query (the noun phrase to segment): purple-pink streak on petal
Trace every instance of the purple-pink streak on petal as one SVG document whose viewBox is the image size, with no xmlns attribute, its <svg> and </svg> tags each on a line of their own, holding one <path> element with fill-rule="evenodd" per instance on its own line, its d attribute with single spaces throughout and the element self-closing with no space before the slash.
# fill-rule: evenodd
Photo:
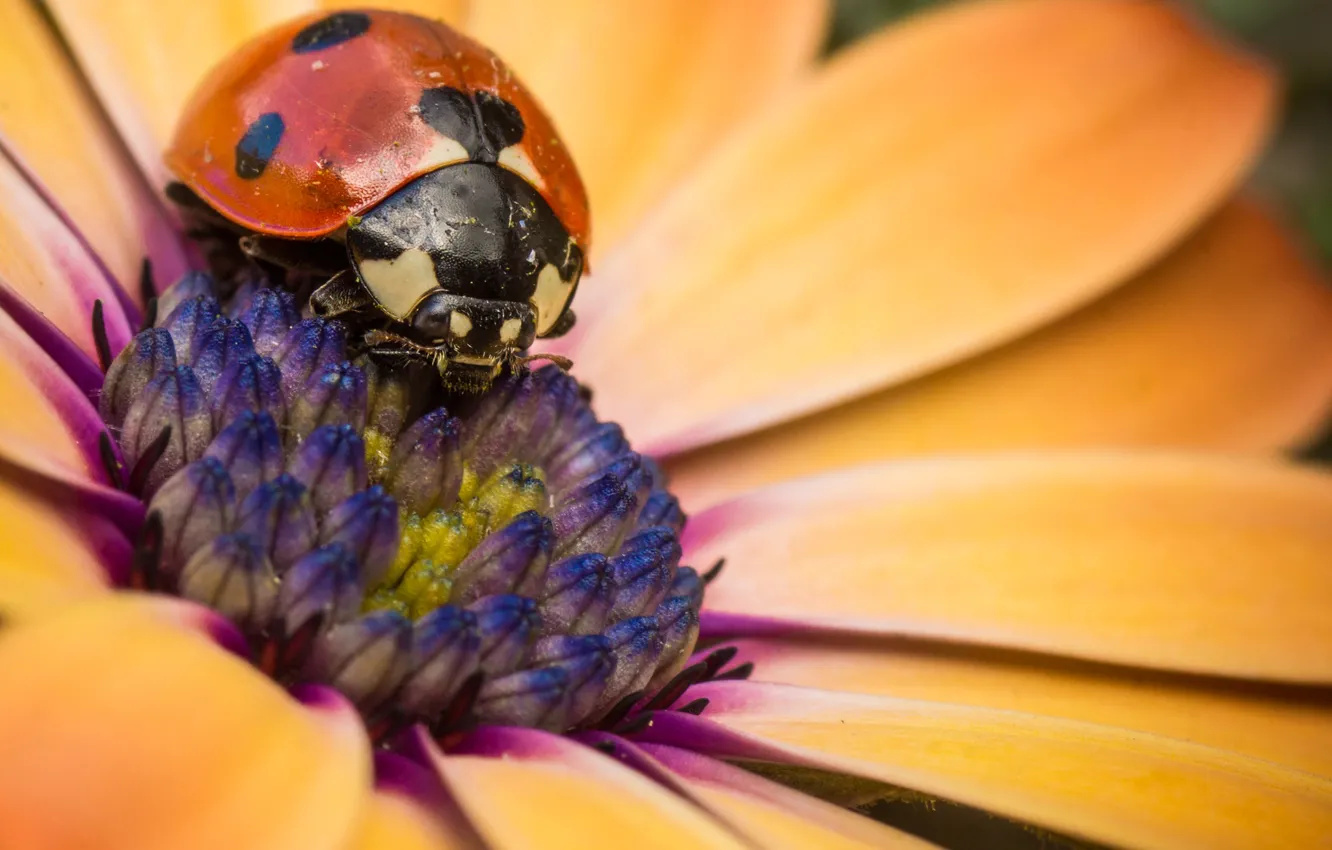
<svg viewBox="0 0 1332 850">
<path fill-rule="evenodd" d="M 614 748 L 607 755 L 690 801 L 700 808 L 707 810 L 720 820 L 725 820 L 699 797 L 667 766 L 633 742 L 611 733 L 593 730 L 572 735 L 572 739 L 589 746 L 608 745 Z"/>
<path fill-rule="evenodd" d="M 117 353 L 132 336 L 136 322 L 127 313 L 123 290 L 108 274 L 101 262 L 33 185 L 10 155 L 0 155 L 0 191 L 5 192 L 7 205 L 15 212 L 26 233 L 60 271 L 63 283 L 72 294 L 77 314 L 90 333 L 83 342 L 91 343 L 91 324 L 94 302 L 102 301 L 105 327 L 112 354 Z"/>
<path fill-rule="evenodd" d="M 198 604 L 181 600 L 182 604 L 186 604 L 197 610 L 197 629 L 208 637 L 220 648 L 239 658 L 248 662 L 252 654 L 250 645 L 246 637 L 232 621 L 218 612 Z"/>
<path fill-rule="evenodd" d="M 729 729 L 702 716 L 696 716 L 679 712 L 665 711 L 654 714 L 653 723 L 634 736 L 640 744 L 662 744 L 722 758 L 732 758 L 814 766 L 820 766 L 812 761 L 761 740 Z M 708 711 L 713 712 L 714 708 L 710 703 Z M 718 683 L 723 684 L 745 684 L 741 683 Z"/>
<path fill-rule="evenodd" d="M 91 401 L 95 401 L 103 383 L 104 376 L 100 368 L 71 340 L 0 277 L 0 310 L 6 313 L 51 359 Z"/>
<path fill-rule="evenodd" d="M 395 793 L 416 800 L 433 809 L 448 798 L 437 776 L 432 771 L 415 760 L 391 751 L 377 750 L 373 757 L 376 789 Z"/>
<path fill-rule="evenodd" d="M 36 497 L 47 498 L 54 504 L 83 516 L 98 516 L 106 519 L 131 538 L 137 534 L 145 518 L 145 508 L 143 502 L 125 492 L 89 479 L 84 475 L 32 452 L 19 463 L 11 455 L 11 449 L 26 447 L 6 442 L 0 434 L 0 475 L 31 492 Z"/>
<path fill-rule="evenodd" d="M 437 820 L 448 834 L 458 837 L 467 847 L 482 848 L 485 843 L 447 790 L 436 772 L 430 767 L 396 752 L 377 750 L 373 758 L 376 791 L 404 798 L 414 803 L 427 815 Z"/>
<path fill-rule="evenodd" d="M 690 749 L 657 743 L 641 742 L 638 748 L 675 773 L 688 779 L 697 779 L 713 782 L 775 802 L 771 796 L 772 786 L 791 791 L 762 778 L 758 775 Z"/>
<path fill-rule="evenodd" d="M 52 408 L 63 421 L 73 442 L 84 458 L 85 469 L 68 471 L 82 474 L 97 483 L 110 484 L 108 474 L 101 460 L 100 441 L 106 430 L 103 421 L 86 394 L 24 330 L 8 312 L 0 311 L 0 351 L 23 369 L 25 375 L 50 403 Z M 44 458 L 52 464 L 60 465 L 38 446 L 18 445 L 17 438 L 0 437 L 0 453 L 17 465 L 40 470 L 39 461 Z"/>
<path fill-rule="evenodd" d="M 359 713 L 353 704 L 339 691 L 326 685 L 310 683 L 295 684 L 289 691 L 290 696 L 307 709 L 321 714 L 334 715 L 360 726 Z"/>
<path fill-rule="evenodd" d="M 705 608 L 700 614 L 700 637 L 710 639 L 726 639 L 746 637 L 774 637 L 831 632 L 835 631 L 826 626 L 798 621 L 729 612 L 710 611 Z"/>
<path fill-rule="evenodd" d="M 922 840 L 917 843 L 896 830 L 857 813 L 764 778 L 752 772 L 687 749 L 662 744 L 642 743 L 638 748 L 684 781 L 702 786 L 701 794 L 706 800 L 713 789 L 726 789 L 752 799 L 773 809 L 796 817 L 848 838 L 864 846 L 918 846 L 922 849 L 935 846 Z"/>
<path fill-rule="evenodd" d="M 134 551 L 134 547 L 121 529 L 108 519 L 102 516 L 83 514 L 77 524 L 79 531 L 87 541 L 90 547 L 97 555 L 110 583 L 119 586 L 124 586 L 128 583 Z"/>
<path fill-rule="evenodd" d="M 503 726 L 480 726 L 463 737 L 457 745 L 450 748 L 450 754 L 479 756 L 528 758 L 540 760 L 560 760 L 570 754 L 570 748 L 575 746 L 565 738 L 535 729 Z"/>
<path fill-rule="evenodd" d="M 753 500 L 741 498 L 712 506 L 690 517 L 680 536 L 680 544 L 686 558 L 692 553 L 713 540 L 728 529 L 749 524 L 760 513 Z"/>
<path fill-rule="evenodd" d="M 458 745 L 450 750 L 451 754 L 523 759 L 561 763 L 593 773 L 603 770 L 607 758 L 622 764 L 706 812 L 728 829 L 746 837 L 696 794 L 666 767 L 627 739 L 607 732 L 592 730 L 563 736 L 528 728 L 490 726 L 478 728 L 464 737 Z M 612 746 L 610 753 L 592 749 L 600 744 Z"/>
<path fill-rule="evenodd" d="M 749 636 L 772 636 L 823 630 L 827 628 L 796 621 L 752 615 L 708 610 L 706 600 L 700 616 L 700 638 L 724 638 Z M 713 506 L 691 517 L 679 537 L 684 561 L 688 562 L 693 554 L 730 528 L 744 525 L 752 521 L 758 512 L 750 500 L 740 499 Z M 727 581 L 724 568 L 717 581 Z"/>
<path fill-rule="evenodd" d="M 5 157 L 32 190 L 45 204 L 87 254 L 89 259 L 107 281 L 112 293 L 131 323 L 138 324 L 142 318 L 139 307 L 127 291 L 123 283 L 117 279 L 98 252 L 61 203 L 12 146 L 0 134 L 0 157 Z"/>
<path fill-rule="evenodd" d="M 158 195 L 142 182 L 136 169 L 127 169 L 134 175 L 135 185 L 130 209 L 111 211 L 110 214 L 133 215 L 141 236 L 144 257 L 151 262 L 156 286 L 159 292 L 192 268 L 188 251 L 191 246 L 183 238 Z M 138 280 L 119 281 L 64 207 L 13 146 L 0 134 L 0 156 L 5 156 L 83 247 L 108 280 L 115 284 L 118 298 L 130 319 L 137 324 L 140 320 L 138 298 Z"/>
</svg>

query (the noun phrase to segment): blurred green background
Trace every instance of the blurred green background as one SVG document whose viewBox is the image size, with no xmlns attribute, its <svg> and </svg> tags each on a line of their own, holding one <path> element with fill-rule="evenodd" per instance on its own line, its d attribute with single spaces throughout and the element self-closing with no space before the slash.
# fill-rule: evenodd
<svg viewBox="0 0 1332 850">
<path fill-rule="evenodd" d="M 1178 0 L 1184 5 L 1193 7 L 1200 16 L 1268 57 L 1283 73 L 1287 84 L 1284 121 L 1253 181 L 1259 191 L 1285 209 L 1289 221 L 1308 232 L 1311 245 L 1327 266 L 1332 266 L 1332 0 Z M 835 49 L 894 20 L 951 0 L 837 0 L 829 49 Z"/>
</svg>

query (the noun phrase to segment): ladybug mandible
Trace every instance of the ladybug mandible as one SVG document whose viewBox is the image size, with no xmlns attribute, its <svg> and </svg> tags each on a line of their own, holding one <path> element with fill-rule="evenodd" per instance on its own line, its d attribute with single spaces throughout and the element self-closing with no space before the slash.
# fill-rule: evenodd
<svg viewBox="0 0 1332 850">
<path fill-rule="evenodd" d="M 179 181 L 167 194 L 239 233 L 244 253 L 284 268 L 328 275 L 309 297 L 315 314 L 367 317 L 365 342 L 378 353 L 425 359 L 438 367 L 447 384 L 482 389 L 538 337 L 559 336 L 573 325 L 572 301 L 590 243 L 586 193 L 566 148 L 534 98 L 493 53 L 444 24 L 408 14 L 370 10 L 315 14 L 275 28 L 233 53 L 204 80 L 183 113 L 165 160 Z"/>
</svg>

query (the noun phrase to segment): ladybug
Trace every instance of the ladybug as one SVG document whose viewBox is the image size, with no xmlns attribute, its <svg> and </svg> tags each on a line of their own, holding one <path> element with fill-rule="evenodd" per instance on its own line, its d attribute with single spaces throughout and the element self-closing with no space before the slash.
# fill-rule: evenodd
<svg viewBox="0 0 1332 850">
<path fill-rule="evenodd" d="M 244 253 L 288 269 L 316 270 L 328 278 L 308 296 L 314 314 L 368 317 L 364 341 L 375 352 L 427 360 L 454 386 L 484 388 L 506 365 L 531 359 L 520 355 L 537 338 L 558 336 L 573 327 L 570 307 L 591 242 L 586 193 L 567 149 L 533 97 L 494 53 L 442 23 L 405 13 L 368 10 L 314 14 L 275 28 L 239 49 L 211 72 L 187 104 L 165 157 L 179 183 L 167 188 L 170 198 L 194 206 L 240 233 Z"/>
</svg>

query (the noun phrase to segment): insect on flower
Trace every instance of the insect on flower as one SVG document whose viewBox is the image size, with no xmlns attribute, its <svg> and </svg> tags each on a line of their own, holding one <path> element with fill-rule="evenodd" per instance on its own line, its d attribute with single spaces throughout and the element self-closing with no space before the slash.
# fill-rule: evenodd
<svg viewBox="0 0 1332 850">
<path fill-rule="evenodd" d="M 0 848 L 427 850 L 586 847 L 726 850 L 1000 845 L 992 836 L 1151 850 L 1322 846 L 1332 831 L 1332 572 L 1332 475 L 1267 460 L 1126 451 L 1126 444 L 1273 452 L 1322 422 L 1332 396 L 1332 292 L 1267 213 L 1234 193 L 1272 114 L 1273 76 L 1157 0 L 989 0 L 958 3 L 817 61 L 825 0 L 401 0 L 497 50 L 542 99 L 578 163 L 597 217 L 597 253 L 572 219 L 560 222 L 595 269 L 573 332 L 551 344 L 578 368 L 515 369 L 460 388 L 452 350 L 367 300 L 337 316 L 315 315 L 309 298 L 339 272 L 359 273 L 346 244 L 371 214 L 347 199 L 329 236 L 299 239 L 226 218 L 199 193 L 185 210 L 193 246 L 157 192 L 173 180 L 162 161 L 196 87 L 220 62 L 273 71 L 295 60 L 310 92 L 337 76 L 340 113 L 389 82 L 339 64 L 375 44 L 375 26 L 327 0 L 0 0 L 0 605 Z M 245 80 L 251 108 L 200 156 L 254 196 L 320 124 L 259 78 Z M 316 196 L 362 167 L 345 139 L 299 156 Z M 513 180 L 479 94 L 475 140 L 495 157 L 402 177 L 397 191 L 474 166 Z M 447 71 L 433 67 L 389 111 L 415 117 Z M 394 334 L 432 350 L 387 358 L 373 334 Z M 983 812 L 985 829 L 956 843 L 945 836 Z M 287 34 L 271 67 L 254 54 L 277 32 Z M 420 158 L 404 134 L 373 150 Z M 147 253 L 153 286 L 132 287 Z"/>
<path fill-rule="evenodd" d="M 430 361 L 450 387 L 483 390 L 506 366 L 520 364 L 535 339 L 563 336 L 575 323 L 571 303 L 591 244 L 586 194 L 567 149 L 530 93 L 493 53 L 439 21 L 388 11 L 348 11 L 273 29 L 219 65 L 203 82 L 181 118 L 166 160 L 180 181 L 168 193 L 190 211 L 197 227 L 261 263 L 289 270 L 290 285 L 306 291 L 315 314 L 348 320 L 362 329 L 366 345 L 379 353 Z"/>
</svg>

